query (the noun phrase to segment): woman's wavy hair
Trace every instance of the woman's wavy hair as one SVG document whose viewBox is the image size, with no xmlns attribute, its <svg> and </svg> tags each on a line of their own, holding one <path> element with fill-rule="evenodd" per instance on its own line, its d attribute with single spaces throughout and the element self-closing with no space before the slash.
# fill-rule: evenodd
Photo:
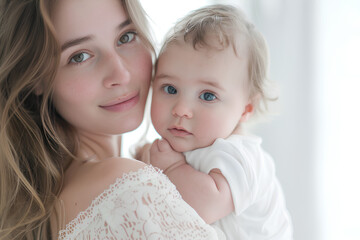
<svg viewBox="0 0 360 240">
<path fill-rule="evenodd" d="M 54 28 L 51 22 L 50 11 L 54 0 L 0 0 L 0 147 L 0 239 L 51 239 L 50 217 L 55 211 L 55 207 L 62 185 L 64 171 L 76 154 L 77 146 L 77 139 L 74 129 L 57 113 L 52 104 L 53 81 L 58 67 L 60 55 L 60 48 L 55 36 Z M 119 0 L 135 25 L 140 37 L 145 45 L 154 55 L 154 51 L 145 14 L 138 0 Z"/>
<path fill-rule="evenodd" d="M 193 11 L 178 21 L 172 29 L 168 32 L 163 45 L 160 50 L 159 57 L 172 44 L 179 42 L 183 42 L 191 44 L 196 49 L 203 47 L 221 50 L 228 47 L 232 47 L 236 55 L 239 46 L 244 46 L 248 48 L 248 54 L 249 64 L 248 66 L 250 98 L 253 99 L 255 112 L 264 112 L 267 108 L 267 101 L 277 99 L 272 97 L 268 91 L 268 50 L 266 42 L 263 36 L 247 18 L 241 10 L 231 5 L 213 4 Z M 214 45 L 213 38 L 217 39 L 217 44 Z"/>
</svg>

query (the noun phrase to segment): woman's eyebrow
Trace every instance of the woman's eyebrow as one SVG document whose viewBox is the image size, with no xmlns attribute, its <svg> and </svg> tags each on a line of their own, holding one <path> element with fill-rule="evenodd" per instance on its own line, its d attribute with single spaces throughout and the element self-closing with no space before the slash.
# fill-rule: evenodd
<svg viewBox="0 0 360 240">
<path fill-rule="evenodd" d="M 120 24 L 119 23 L 118 29 L 120 30 L 125 27 L 131 24 L 133 22 L 129 19 L 126 19 L 125 21 Z"/>
<path fill-rule="evenodd" d="M 62 52 L 67 49 L 71 47 L 79 44 L 92 39 L 93 37 L 93 35 L 89 35 L 87 36 L 86 36 L 70 40 L 66 42 L 61 46 L 61 50 Z M 116 28 L 120 30 L 127 26 L 131 24 L 131 20 L 130 19 L 126 19 L 125 21 L 120 24 L 118 24 L 120 25 Z"/>
<path fill-rule="evenodd" d="M 67 49 L 73 46 L 77 45 L 81 43 L 92 39 L 93 38 L 92 35 L 87 36 L 83 37 L 82 37 L 70 40 L 66 42 L 61 46 L 61 50 L 62 52 Z"/>
</svg>

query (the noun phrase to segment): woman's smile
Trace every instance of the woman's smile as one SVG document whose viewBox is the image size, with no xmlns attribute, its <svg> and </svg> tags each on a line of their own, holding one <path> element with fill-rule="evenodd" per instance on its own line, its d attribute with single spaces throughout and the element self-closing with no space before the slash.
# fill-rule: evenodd
<svg viewBox="0 0 360 240">
<path fill-rule="evenodd" d="M 123 96 L 111 101 L 108 103 L 104 105 L 100 105 L 100 107 L 108 111 L 116 112 L 125 111 L 130 109 L 138 103 L 140 98 L 139 93 L 140 92 L 133 92 L 129 94 L 128 94 L 125 96 Z"/>
</svg>

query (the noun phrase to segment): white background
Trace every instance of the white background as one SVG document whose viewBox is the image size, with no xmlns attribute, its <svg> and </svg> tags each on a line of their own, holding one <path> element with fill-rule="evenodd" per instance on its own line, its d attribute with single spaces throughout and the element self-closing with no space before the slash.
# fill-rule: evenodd
<svg viewBox="0 0 360 240">
<path fill-rule="evenodd" d="M 271 56 L 270 77 L 279 85 L 279 100 L 270 107 L 276 114 L 270 117 L 268 121 L 257 126 L 254 131 L 263 138 L 264 148 L 274 157 L 277 168 L 277 174 L 284 189 L 288 207 L 293 219 L 295 240 L 360 240 L 360 234 L 360 156 L 359 152 L 360 114 L 360 0 L 235 0 L 231 1 L 189 0 L 176 1 L 172 0 L 140 0 L 152 20 L 154 30 L 160 43 L 163 35 L 177 19 L 190 10 L 212 3 L 230 3 L 242 8 L 265 36 L 268 42 Z M 128 149 L 138 139 L 144 127 L 124 136 L 124 149 Z M 157 137 L 152 129 L 149 139 Z"/>
</svg>

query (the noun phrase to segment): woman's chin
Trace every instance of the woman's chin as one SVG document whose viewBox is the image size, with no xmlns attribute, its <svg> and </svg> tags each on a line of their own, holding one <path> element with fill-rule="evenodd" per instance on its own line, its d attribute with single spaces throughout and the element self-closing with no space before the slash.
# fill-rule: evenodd
<svg viewBox="0 0 360 240">
<path fill-rule="evenodd" d="M 129 121 L 124 127 L 123 131 L 122 132 L 124 133 L 133 131 L 137 129 L 141 124 L 143 120 L 143 116 L 140 117 L 132 118 L 132 121 Z"/>
</svg>

